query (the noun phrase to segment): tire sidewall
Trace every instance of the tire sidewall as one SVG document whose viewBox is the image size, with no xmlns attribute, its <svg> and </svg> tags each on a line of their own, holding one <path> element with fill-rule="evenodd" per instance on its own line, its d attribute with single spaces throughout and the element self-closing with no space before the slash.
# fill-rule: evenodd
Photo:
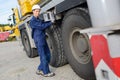
<svg viewBox="0 0 120 80">
<path fill-rule="evenodd" d="M 77 61 L 73 55 L 75 53 L 72 53 L 69 42 L 70 35 L 73 30 L 77 28 L 80 29 L 82 29 L 90 27 L 90 24 L 87 23 L 90 23 L 85 20 L 84 19 L 83 17 L 79 16 L 80 12 L 79 14 L 79 10 L 77 13 L 74 13 L 74 12 L 70 14 L 69 12 L 64 19 L 62 27 L 63 28 L 62 31 L 63 40 L 63 44 L 65 51 L 65 53 L 69 62 L 71 66 L 78 75 L 86 80 L 89 80 L 88 76 L 89 78 L 91 75 L 91 73 L 94 74 L 93 67 L 92 59 L 90 59 L 90 61 L 86 64 L 82 64 Z M 85 66 L 92 66 L 92 68 L 90 67 L 85 68 L 87 67 Z"/>
<path fill-rule="evenodd" d="M 22 30 L 21 33 L 22 42 L 25 50 L 28 57 L 31 57 L 32 55 L 32 50 L 30 44 L 29 38 L 27 33 L 26 30 Z M 28 43 L 29 46 L 25 46 L 26 43 L 25 42 L 24 36 L 25 38 L 26 36 Z M 29 48 L 29 51 L 26 49 Z"/>
<path fill-rule="evenodd" d="M 48 29 L 46 31 L 48 39 L 47 41 L 46 39 L 47 43 L 51 43 L 47 45 L 49 46 L 49 50 L 51 45 L 53 49 L 52 51 L 50 50 L 51 56 L 50 65 L 56 67 L 56 59 L 58 55 L 57 54 L 57 50 L 56 52 L 57 48 L 55 42 L 53 31 L 54 30 Z"/>
</svg>

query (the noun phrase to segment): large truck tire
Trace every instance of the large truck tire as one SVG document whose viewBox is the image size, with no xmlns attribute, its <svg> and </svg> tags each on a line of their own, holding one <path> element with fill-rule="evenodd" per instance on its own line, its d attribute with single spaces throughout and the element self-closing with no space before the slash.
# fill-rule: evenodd
<svg viewBox="0 0 120 80">
<path fill-rule="evenodd" d="M 69 63 L 73 69 L 79 76 L 85 80 L 96 80 L 94 70 L 91 54 L 91 48 L 90 48 L 88 36 L 85 34 L 81 34 L 79 31 L 79 30 L 87 28 L 91 26 L 90 18 L 88 14 L 87 10 L 86 10 L 82 8 L 75 8 L 75 9 L 68 11 L 65 16 L 63 20 L 62 27 L 62 34 L 63 44 L 65 52 L 67 58 Z"/>
<path fill-rule="evenodd" d="M 54 67 L 59 67 L 65 65 L 67 62 L 66 58 L 64 54 L 63 45 L 62 41 L 61 32 L 60 33 L 61 29 L 58 27 L 53 27 L 55 28 L 50 28 L 46 30 L 47 34 L 47 39 L 46 37 L 47 41 L 51 54 L 51 58 L 50 65 Z"/>
<path fill-rule="evenodd" d="M 25 50 L 28 57 L 33 58 L 37 56 L 38 56 L 37 49 L 35 48 L 31 48 L 30 41 L 27 33 L 26 30 L 21 30 L 21 36 L 23 47 L 24 45 L 24 50 Z"/>
</svg>

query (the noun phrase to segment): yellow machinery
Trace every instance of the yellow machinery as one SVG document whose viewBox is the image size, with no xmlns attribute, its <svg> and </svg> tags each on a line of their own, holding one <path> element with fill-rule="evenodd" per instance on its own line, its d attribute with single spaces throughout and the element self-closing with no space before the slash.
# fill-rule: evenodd
<svg viewBox="0 0 120 80">
<path fill-rule="evenodd" d="M 22 14 L 22 16 L 26 16 L 27 14 L 32 13 L 32 6 L 35 4 L 39 3 L 39 2 L 43 0 L 18 0 L 18 4 L 20 5 L 20 9 Z"/>
<path fill-rule="evenodd" d="M 7 32 L 8 31 L 10 33 L 9 38 L 15 38 L 16 36 L 20 36 L 18 34 L 20 33 L 17 31 L 20 31 L 16 29 L 18 28 L 16 27 L 4 26 L 3 28 L 3 32 Z"/>
<path fill-rule="evenodd" d="M 21 21 L 20 20 L 19 13 L 17 8 L 13 8 L 12 10 L 14 15 L 12 16 L 15 16 L 15 24 L 12 28 L 13 34 L 12 34 L 9 36 L 14 36 L 19 37 L 20 35 L 19 28 L 18 30 L 18 25 Z"/>
<path fill-rule="evenodd" d="M 26 16 L 27 14 L 31 14 L 32 12 L 32 6 L 35 4 L 39 3 L 39 2 L 43 0 L 18 0 L 18 3 L 20 7 L 22 17 Z M 12 10 L 14 14 L 15 18 L 16 25 L 13 27 L 14 32 L 16 36 L 20 36 L 20 32 L 19 31 L 18 26 L 22 21 L 20 19 L 19 13 L 17 8 L 13 8 Z"/>
<path fill-rule="evenodd" d="M 20 35 L 20 34 L 19 30 L 17 26 L 13 26 L 11 29 L 12 33 L 8 36 L 11 37 L 19 37 Z"/>
<path fill-rule="evenodd" d="M 4 26 L 3 28 L 4 32 L 7 31 L 13 30 L 12 29 L 12 27 L 8 26 Z"/>
<path fill-rule="evenodd" d="M 29 0 L 30 3 L 33 7 L 33 5 L 38 3 L 42 0 Z"/>
<path fill-rule="evenodd" d="M 45 21 L 49 20 L 52 15 L 55 17 L 55 21 L 50 30 L 47 30 L 47 41 L 48 41 L 51 52 L 51 57 L 50 64 L 55 67 L 61 66 L 65 64 L 68 61 L 74 71 L 84 80 L 96 80 L 96 78 L 98 78 L 97 80 L 120 80 L 120 70 L 118 67 L 119 65 L 114 66 L 114 63 L 115 59 L 117 63 L 120 64 L 120 53 L 119 55 L 120 49 L 120 19 L 120 0 L 18 0 L 19 5 L 20 5 L 22 17 L 24 17 L 29 16 L 26 14 L 32 13 L 31 8 L 36 3 L 41 5 L 41 13 L 43 13 L 43 17 Z M 24 22 L 19 25 L 19 28 L 21 32 L 21 40 L 28 57 L 33 57 L 37 56 L 36 46 L 35 45 L 33 40 L 31 36 L 31 29 L 29 25 L 30 18 L 28 17 L 24 19 Z M 99 57 L 99 59 L 96 63 L 96 58 L 97 60 Z M 97 50 L 96 46 L 99 46 Z M 103 47 L 99 48 L 101 46 Z M 95 47 L 96 49 L 93 48 Z"/>
<path fill-rule="evenodd" d="M 0 27 L 0 32 L 3 32 L 3 27 Z"/>
<path fill-rule="evenodd" d="M 20 20 L 19 13 L 17 8 L 13 8 L 12 10 L 15 17 L 15 20 L 16 24 L 20 22 Z"/>
</svg>

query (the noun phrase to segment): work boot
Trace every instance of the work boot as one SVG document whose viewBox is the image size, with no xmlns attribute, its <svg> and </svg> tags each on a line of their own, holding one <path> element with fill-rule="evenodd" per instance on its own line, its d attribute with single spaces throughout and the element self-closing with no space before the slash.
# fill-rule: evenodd
<svg viewBox="0 0 120 80">
<path fill-rule="evenodd" d="M 38 75 L 44 74 L 41 70 L 37 70 L 36 73 Z"/>
<path fill-rule="evenodd" d="M 45 77 L 51 77 L 55 76 L 55 73 L 51 72 L 47 74 L 44 74 L 43 71 L 39 70 L 37 70 L 36 73 L 37 75 L 41 75 Z"/>
<path fill-rule="evenodd" d="M 47 74 L 42 75 L 45 77 L 51 77 L 55 76 L 55 73 L 51 72 Z"/>
</svg>

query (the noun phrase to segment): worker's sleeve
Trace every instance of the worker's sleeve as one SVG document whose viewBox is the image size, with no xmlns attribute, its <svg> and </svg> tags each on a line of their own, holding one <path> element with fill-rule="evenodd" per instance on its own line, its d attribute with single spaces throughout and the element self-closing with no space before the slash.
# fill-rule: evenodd
<svg viewBox="0 0 120 80">
<path fill-rule="evenodd" d="M 38 22 L 34 21 L 30 21 L 30 25 L 33 29 L 34 28 L 38 29 L 43 30 L 51 26 L 53 24 L 49 21 L 50 22 L 44 22 L 42 21 Z"/>
</svg>

